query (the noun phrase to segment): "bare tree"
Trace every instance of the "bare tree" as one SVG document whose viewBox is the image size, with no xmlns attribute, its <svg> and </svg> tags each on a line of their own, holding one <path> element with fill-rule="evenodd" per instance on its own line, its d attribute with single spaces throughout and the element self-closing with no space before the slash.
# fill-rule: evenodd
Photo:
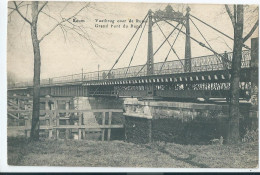
<svg viewBox="0 0 260 175">
<path fill-rule="evenodd" d="M 229 113 L 230 117 L 229 122 L 229 128 L 228 137 L 227 139 L 228 143 L 235 143 L 239 142 L 240 138 L 239 133 L 239 95 L 240 87 L 239 89 L 240 75 L 241 66 L 242 54 L 242 49 L 244 42 L 246 42 L 252 35 L 258 26 L 258 19 L 252 28 L 249 32 L 245 37 L 243 37 L 244 25 L 244 6 L 242 5 L 233 5 L 232 11 L 231 9 L 232 8 L 227 5 L 225 5 L 226 10 L 229 16 L 233 26 L 234 32 L 233 56 L 232 62 L 231 83 L 231 89 L 230 94 L 231 92 L 230 101 L 230 108 Z"/>
<path fill-rule="evenodd" d="M 87 40 L 90 45 L 93 49 L 95 51 L 94 45 L 99 46 L 92 40 L 91 40 L 85 27 L 79 24 L 72 23 L 72 20 L 78 16 L 82 11 L 90 7 L 90 3 L 86 3 L 77 11 L 71 16 L 66 18 L 62 17 L 60 12 L 61 19 L 59 20 L 50 15 L 43 10 L 47 7 L 49 2 L 45 1 L 37 2 L 39 1 L 27 2 L 19 2 L 13 1 L 8 3 L 8 7 L 11 11 L 8 16 L 10 17 L 16 11 L 22 19 L 30 26 L 34 57 L 34 66 L 33 89 L 33 106 L 32 119 L 31 136 L 30 136 L 32 140 L 39 140 L 39 126 L 40 104 L 40 85 L 41 63 L 41 56 L 40 43 L 55 30 L 59 27 L 62 31 L 65 38 L 66 37 L 66 33 L 71 31 L 75 33 L 79 36 Z M 54 20 L 56 24 L 52 27 L 46 33 L 41 36 L 38 35 L 38 23 L 39 23 L 38 19 L 40 14 L 45 15 Z M 31 20 L 27 15 L 28 6 L 30 6 L 31 14 Z M 27 7 L 25 15 L 21 9 Z M 62 10 L 68 6 L 66 5 Z"/>
</svg>

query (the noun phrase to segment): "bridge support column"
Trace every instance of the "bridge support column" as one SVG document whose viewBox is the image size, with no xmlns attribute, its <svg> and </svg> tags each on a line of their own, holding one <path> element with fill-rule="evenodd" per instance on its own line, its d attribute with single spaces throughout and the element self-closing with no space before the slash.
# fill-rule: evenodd
<svg viewBox="0 0 260 175">
<path fill-rule="evenodd" d="M 88 110 L 95 109 L 96 105 L 95 104 L 91 104 L 91 101 L 98 101 L 94 98 L 96 97 L 78 97 L 74 98 L 74 106 L 76 109 L 83 110 Z M 83 123 L 81 124 L 86 125 L 90 125 L 97 124 L 97 121 L 95 121 L 95 117 L 93 113 L 91 112 L 84 112 L 83 115 Z"/>
<path fill-rule="evenodd" d="M 99 97 L 75 97 L 74 100 L 74 105 L 75 109 L 82 110 L 105 109 L 122 109 L 122 101 L 118 99 L 113 98 Z M 101 113 L 85 112 L 83 112 L 83 120 L 82 125 L 85 125 L 93 127 L 93 129 L 83 130 L 83 132 L 93 132 L 98 133 L 93 136 L 92 134 L 92 136 L 87 133 L 83 134 L 83 139 L 85 135 L 87 140 L 88 139 L 93 138 L 91 139 L 99 139 L 99 133 L 101 136 L 102 132 L 102 129 L 95 129 L 97 128 L 102 124 L 101 122 L 102 118 Z M 111 139 L 113 139 L 113 129 L 109 131 L 111 135 Z M 121 133 L 121 130 L 117 131 Z M 102 121 L 105 122 L 105 119 Z M 111 115 L 110 118 L 112 117 Z"/>
<path fill-rule="evenodd" d="M 139 143 L 148 143 L 152 142 L 152 121 L 153 117 L 149 107 L 149 101 L 139 101 L 136 99 L 125 99 L 124 103 L 126 112 L 123 114 L 125 117 L 125 129 L 126 141 L 130 142 Z"/>
</svg>

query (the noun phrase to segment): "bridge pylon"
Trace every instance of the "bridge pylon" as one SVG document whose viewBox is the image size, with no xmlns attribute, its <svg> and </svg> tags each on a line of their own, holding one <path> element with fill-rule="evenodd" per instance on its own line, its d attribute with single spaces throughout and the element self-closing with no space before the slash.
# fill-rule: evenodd
<svg viewBox="0 0 260 175">
<path fill-rule="evenodd" d="M 186 32 L 187 36 L 186 34 L 185 50 L 185 57 L 184 68 L 184 72 L 191 72 L 191 46 L 190 31 L 189 19 L 190 17 L 190 9 L 191 11 L 190 7 L 187 7 L 186 11 L 187 11 L 185 18 L 186 18 L 186 25 L 185 23 L 186 28 Z"/>
<path fill-rule="evenodd" d="M 154 71 L 154 62 L 153 49 L 153 45 L 152 28 L 153 24 L 152 19 L 152 12 L 153 11 L 149 10 L 148 15 L 148 41 L 147 58 L 147 75 L 153 75 Z"/>
<path fill-rule="evenodd" d="M 154 61 L 153 46 L 153 42 L 152 29 L 153 25 L 152 16 L 152 10 L 150 9 L 148 13 L 148 41 L 147 58 L 147 76 L 155 74 L 154 73 Z M 154 90 L 155 88 L 153 84 L 148 84 L 150 85 L 146 85 L 146 93 L 148 98 L 153 97 L 155 96 L 155 92 Z"/>
<path fill-rule="evenodd" d="M 168 20 L 174 21 L 184 25 L 186 27 L 186 31 L 187 35 L 186 34 L 185 51 L 184 72 L 191 72 L 191 49 L 190 28 L 189 22 L 190 14 L 190 7 L 186 8 L 187 12 L 185 16 L 181 13 L 179 12 L 175 12 L 172 7 L 169 4 L 165 9 L 164 11 L 159 10 L 153 13 L 151 9 L 148 12 L 148 39 L 147 60 L 147 76 L 154 75 L 154 63 L 153 42 L 153 33 L 152 29 L 153 25 L 154 24 L 161 21 Z M 146 94 L 149 99 L 156 96 L 156 89 L 154 83 L 146 85 Z M 165 36 L 167 41 L 169 42 L 167 37 Z M 179 58 L 177 54 L 175 53 L 178 58 Z M 171 49 L 175 52 L 173 48 Z"/>
</svg>

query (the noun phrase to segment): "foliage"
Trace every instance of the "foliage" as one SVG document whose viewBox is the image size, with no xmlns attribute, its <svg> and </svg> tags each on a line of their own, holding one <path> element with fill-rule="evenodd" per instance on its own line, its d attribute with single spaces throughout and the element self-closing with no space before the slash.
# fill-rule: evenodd
<svg viewBox="0 0 260 175">
<path fill-rule="evenodd" d="M 242 142 L 250 143 L 251 142 L 258 142 L 258 129 L 253 130 L 249 130 L 247 127 L 246 132 L 243 138 L 242 137 Z"/>
</svg>

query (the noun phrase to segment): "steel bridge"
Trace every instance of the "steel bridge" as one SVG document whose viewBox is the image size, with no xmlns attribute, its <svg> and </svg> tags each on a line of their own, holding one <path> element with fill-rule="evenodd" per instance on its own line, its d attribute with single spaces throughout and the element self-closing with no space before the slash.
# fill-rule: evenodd
<svg viewBox="0 0 260 175">
<path fill-rule="evenodd" d="M 219 32 L 230 39 L 232 38 L 201 20 L 190 14 L 190 10 L 188 7 L 185 15 L 179 12 L 176 12 L 168 5 L 164 11 L 159 10 L 155 12 L 149 11 L 140 25 L 110 70 L 105 70 L 71 75 L 46 79 L 41 79 L 41 95 L 44 96 L 48 95 L 53 96 L 105 96 L 128 97 L 135 97 L 152 98 L 156 97 L 163 98 L 229 98 L 230 83 L 232 71 L 232 60 L 233 52 L 217 53 L 211 46 L 197 27 L 192 18 L 197 20 L 203 23 L 209 27 Z M 256 79 L 254 76 L 258 76 L 258 64 L 252 64 L 257 62 L 258 58 L 258 43 L 256 38 L 254 41 L 252 40 L 251 48 L 245 45 L 242 54 L 240 78 L 240 97 L 246 99 L 250 98 L 252 82 Z M 148 51 L 146 65 L 131 66 L 135 53 L 147 22 L 148 22 Z M 136 35 L 142 24 L 144 26 L 132 56 L 128 67 L 113 69 L 119 60 L 129 44 Z M 32 82 L 22 82 L 20 83 L 8 84 L 8 95 L 18 94 L 21 95 L 32 94 L 33 90 L 33 86 Z M 155 52 L 153 51 L 152 32 L 152 28 L 156 24 L 166 39 Z M 181 60 L 173 46 L 180 33 L 186 36 L 185 43 L 185 58 Z M 199 57 L 191 57 L 191 40 L 212 52 L 212 55 L 208 55 Z M 170 49 L 164 61 L 165 62 L 154 63 L 154 56 L 164 43 L 170 44 Z M 190 35 L 190 20 L 197 29 L 203 38 L 205 43 L 201 42 Z M 174 29 L 167 37 L 158 24 L 159 20 L 166 23 Z M 171 61 L 167 61 L 169 54 L 172 51 L 179 60 Z M 175 30 L 179 32 L 172 44 L 168 39 Z M 182 29 L 182 26 L 186 28 L 185 33 Z M 170 22 L 177 22 L 176 26 Z"/>
</svg>

